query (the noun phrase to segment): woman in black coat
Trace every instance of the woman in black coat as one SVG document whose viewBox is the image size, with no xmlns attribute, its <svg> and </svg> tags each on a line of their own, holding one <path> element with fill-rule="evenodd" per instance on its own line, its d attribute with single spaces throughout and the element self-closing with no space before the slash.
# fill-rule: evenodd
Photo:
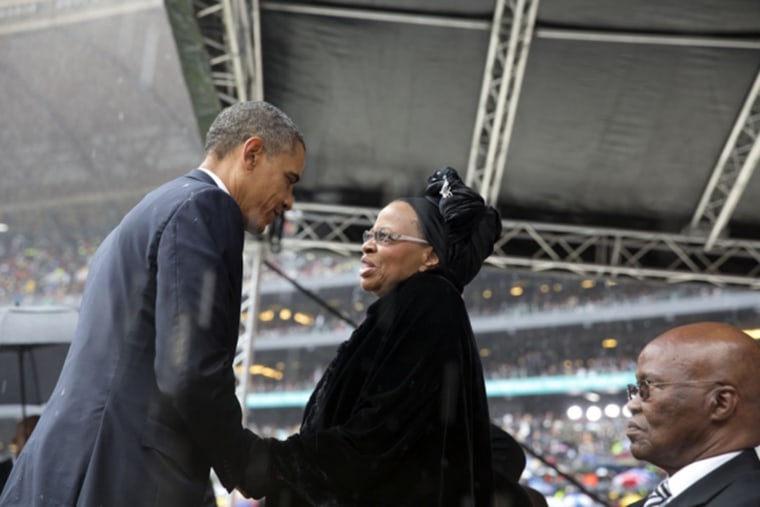
<svg viewBox="0 0 760 507">
<path fill-rule="evenodd" d="M 256 498 L 265 497 L 267 507 L 284 506 L 493 506 L 494 492 L 489 412 L 479 354 L 461 292 L 477 273 L 502 231 L 498 213 L 463 183 L 452 168 L 443 168 L 429 178 L 425 196 L 393 201 L 380 212 L 372 229 L 365 232 L 362 250 L 361 287 L 380 298 L 368 308 L 365 320 L 339 349 L 306 406 L 300 431 L 285 440 L 259 439 L 252 450 L 246 476 L 245 493 Z"/>
</svg>

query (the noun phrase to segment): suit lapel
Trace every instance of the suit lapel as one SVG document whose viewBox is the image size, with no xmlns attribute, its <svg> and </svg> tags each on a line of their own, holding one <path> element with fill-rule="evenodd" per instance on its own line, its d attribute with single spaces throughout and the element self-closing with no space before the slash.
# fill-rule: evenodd
<svg viewBox="0 0 760 507">
<path fill-rule="evenodd" d="M 749 468 L 760 467 L 760 462 L 753 448 L 744 451 L 738 456 L 724 464 L 696 482 L 679 495 L 675 497 L 668 503 L 668 507 L 695 507 L 705 505 L 709 502 L 717 495 L 731 484 L 736 476 L 737 471 Z"/>
</svg>

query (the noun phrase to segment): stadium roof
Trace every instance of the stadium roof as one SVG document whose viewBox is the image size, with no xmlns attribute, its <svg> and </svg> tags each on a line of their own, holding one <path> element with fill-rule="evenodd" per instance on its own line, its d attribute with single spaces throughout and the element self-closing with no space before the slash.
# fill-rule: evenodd
<svg viewBox="0 0 760 507">
<path fill-rule="evenodd" d="M 498 265 L 594 273 L 760 286 L 760 177 L 753 175 L 760 153 L 760 3 L 755 0 L 514 0 L 450 0 L 224 1 L 4 0 L 0 2 L 0 109 L 7 126 L 0 133 L 4 182 L 0 195 L 0 220 L 11 222 L 21 214 L 68 204 L 109 203 L 133 200 L 149 188 L 194 166 L 201 158 L 200 132 L 222 105 L 261 96 L 286 110 L 306 133 L 309 161 L 300 192 L 302 232 L 291 244 L 357 248 L 355 228 L 371 221 L 372 211 L 394 196 L 417 193 L 432 170 L 451 164 L 501 210 L 507 227 L 494 262 Z"/>
</svg>

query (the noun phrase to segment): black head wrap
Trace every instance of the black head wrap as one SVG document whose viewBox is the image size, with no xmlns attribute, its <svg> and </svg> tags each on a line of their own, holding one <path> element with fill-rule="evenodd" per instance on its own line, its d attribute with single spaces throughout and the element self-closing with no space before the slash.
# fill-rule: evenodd
<svg viewBox="0 0 760 507">
<path fill-rule="evenodd" d="M 501 219 L 496 209 L 487 205 L 481 196 L 463 183 L 456 171 L 450 167 L 443 167 L 428 178 L 423 197 L 414 197 L 400 199 L 411 205 L 419 218 L 424 235 L 439 258 L 441 268 L 449 274 L 462 290 L 479 272 L 483 262 L 493 251 L 494 245 L 501 233 Z"/>
</svg>

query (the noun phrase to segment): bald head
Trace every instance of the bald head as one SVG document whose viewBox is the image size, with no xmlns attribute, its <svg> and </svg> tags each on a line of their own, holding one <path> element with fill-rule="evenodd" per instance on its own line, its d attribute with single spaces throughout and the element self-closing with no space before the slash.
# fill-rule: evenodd
<svg viewBox="0 0 760 507">
<path fill-rule="evenodd" d="M 670 474 L 695 461 L 717 455 L 760 445 L 760 345 L 740 329 L 730 325 L 716 322 L 700 322 L 670 329 L 647 344 L 639 355 L 636 375 L 643 394 L 632 398 L 627 405 L 632 415 L 627 430 L 634 456 L 659 466 Z"/>
<path fill-rule="evenodd" d="M 760 415 L 760 345 L 742 330 L 730 325 L 718 322 L 699 322 L 674 328 L 657 337 L 644 348 L 641 354 L 665 354 L 671 359 L 673 368 L 695 380 L 715 380 L 735 386 L 741 395 L 743 408 L 757 410 Z"/>
</svg>

